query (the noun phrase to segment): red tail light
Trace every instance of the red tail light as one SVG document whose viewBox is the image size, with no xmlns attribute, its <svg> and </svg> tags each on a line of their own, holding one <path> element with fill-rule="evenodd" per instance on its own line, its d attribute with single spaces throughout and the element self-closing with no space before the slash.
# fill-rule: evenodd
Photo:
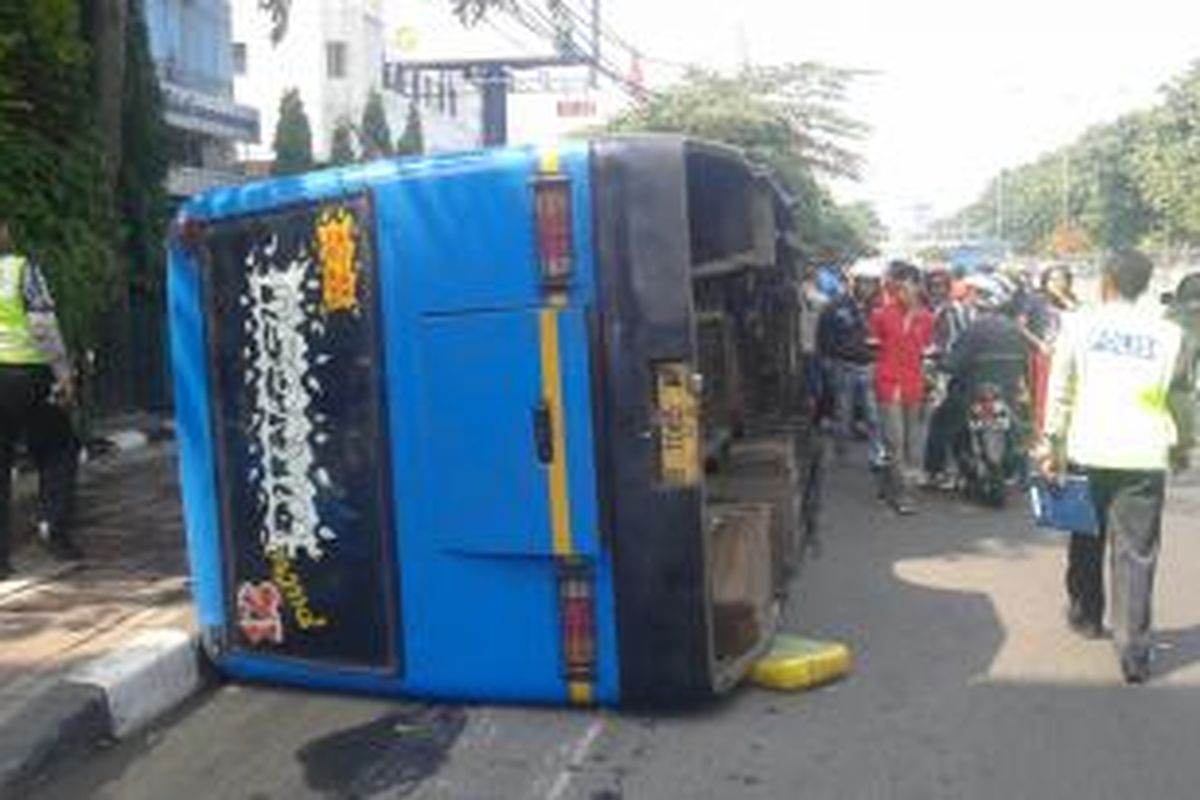
<svg viewBox="0 0 1200 800">
<path fill-rule="evenodd" d="M 181 217 L 174 222 L 173 232 L 182 246 L 190 252 L 195 253 L 201 246 L 207 231 L 207 227 L 204 221 L 193 217 Z"/>
<path fill-rule="evenodd" d="M 564 559 L 560 564 L 558 581 L 559 595 L 559 607 L 565 678 L 571 682 L 591 682 L 595 679 L 596 663 L 594 574 L 590 566 L 576 559 Z"/>
<path fill-rule="evenodd" d="M 540 174 L 534 183 L 535 222 L 539 262 L 542 282 L 549 288 L 561 288 L 570 282 L 573 267 L 570 182 L 568 178 L 558 173 Z"/>
</svg>

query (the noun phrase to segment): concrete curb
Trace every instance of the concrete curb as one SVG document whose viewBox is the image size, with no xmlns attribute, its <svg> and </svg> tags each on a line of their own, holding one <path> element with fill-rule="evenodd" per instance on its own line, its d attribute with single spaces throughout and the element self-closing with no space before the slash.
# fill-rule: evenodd
<svg viewBox="0 0 1200 800">
<path fill-rule="evenodd" d="M 176 629 L 151 629 L 138 634 L 121 649 L 80 666 L 29 703 L 18 715 L 0 728 L 0 796 L 19 796 L 19 789 L 54 761 L 85 753 L 103 739 L 120 739 L 142 730 L 203 689 L 211 681 L 211 672 L 202 656 L 198 636 Z"/>
</svg>

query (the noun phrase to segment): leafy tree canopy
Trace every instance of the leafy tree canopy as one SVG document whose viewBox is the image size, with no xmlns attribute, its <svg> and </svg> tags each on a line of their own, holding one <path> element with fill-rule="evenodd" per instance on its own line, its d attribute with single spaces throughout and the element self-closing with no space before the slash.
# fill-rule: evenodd
<svg viewBox="0 0 1200 800">
<path fill-rule="evenodd" d="M 372 90 L 365 105 L 360 126 L 360 137 L 363 159 L 368 160 L 390 156 L 394 152 L 390 130 L 383 104 L 382 97 L 378 91 Z"/>
<path fill-rule="evenodd" d="M 274 138 L 275 161 L 274 173 L 280 175 L 295 174 L 313 168 L 312 136 L 310 124 L 297 88 L 286 90 L 281 99 L 279 115 Z"/>
<path fill-rule="evenodd" d="M 1007 170 L 993 179 L 979 199 L 941 225 L 947 232 L 997 236 L 1023 252 L 1064 254 L 1084 249 L 1200 243 L 1200 62 L 1163 89 L 1163 102 L 1150 109 L 1125 115 L 1110 123 L 1095 126 L 1073 142 L 1035 160 Z"/>
<path fill-rule="evenodd" d="M 801 249 L 812 259 L 854 255 L 868 247 L 869 220 L 859 214 L 857 227 L 836 204 L 818 178 L 828 176 L 855 177 L 862 163 L 853 147 L 866 128 L 840 109 L 847 89 L 855 73 L 812 63 L 748 69 L 732 77 L 693 69 L 680 84 L 653 95 L 614 120 L 607 128 L 613 132 L 674 132 L 731 145 L 742 149 L 749 158 L 769 166 L 796 200 L 796 217 Z"/>
<path fill-rule="evenodd" d="M 396 154 L 401 156 L 410 155 L 419 155 L 424 153 L 424 141 L 422 123 L 417 102 L 412 102 L 409 106 L 404 130 L 396 146 Z"/>
<path fill-rule="evenodd" d="M 349 119 L 342 117 L 337 122 L 333 130 L 330 154 L 330 162 L 335 165 L 343 165 L 356 161 L 356 155 L 354 146 L 355 130 Z"/>
</svg>

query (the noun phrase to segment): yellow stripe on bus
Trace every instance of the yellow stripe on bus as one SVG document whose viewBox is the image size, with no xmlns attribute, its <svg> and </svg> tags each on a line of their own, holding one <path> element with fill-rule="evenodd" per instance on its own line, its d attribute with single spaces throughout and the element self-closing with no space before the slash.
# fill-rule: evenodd
<svg viewBox="0 0 1200 800">
<path fill-rule="evenodd" d="M 539 172 L 547 174 L 552 174 L 560 172 L 560 155 L 557 148 L 549 148 L 542 151 L 539 158 Z"/>
<path fill-rule="evenodd" d="M 568 683 L 568 692 L 570 702 L 575 705 L 590 705 L 594 703 L 594 693 L 593 686 L 590 682 L 572 681 Z"/>
<path fill-rule="evenodd" d="M 574 552 L 571 526 L 567 471 L 566 428 L 563 399 L 559 337 L 559 311 L 554 308 L 543 308 L 540 313 L 542 392 L 550 412 L 553 458 L 549 468 L 549 495 L 554 555 L 561 557 L 570 557 Z"/>
</svg>

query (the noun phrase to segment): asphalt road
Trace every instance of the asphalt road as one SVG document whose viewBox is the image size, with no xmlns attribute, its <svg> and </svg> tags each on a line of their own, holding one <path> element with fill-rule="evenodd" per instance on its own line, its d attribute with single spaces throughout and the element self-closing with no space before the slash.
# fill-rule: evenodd
<svg viewBox="0 0 1200 800">
<path fill-rule="evenodd" d="M 746 687 L 712 707 L 671 715 L 489 707 L 423 706 L 233 686 L 214 691 L 154 731 L 48 775 L 34 798 L 296 798 L 319 797 L 510 798 L 613 800 L 620 798 L 791 798 L 1019 800 L 1023 798 L 1194 800 L 1200 793 L 1200 546 L 1200 474 L 1178 480 L 1172 489 L 1157 591 L 1159 642 L 1154 682 L 1141 688 L 1122 685 L 1110 642 L 1086 642 L 1068 635 L 1062 621 L 1061 542 L 1030 530 L 1019 498 L 1006 513 L 976 509 L 944 497 L 928 496 L 919 515 L 900 519 L 876 504 L 858 463 L 831 465 L 822 557 L 807 564 L 794 589 L 787 628 L 851 643 L 856 655 L 856 671 L 846 682 L 807 694 L 778 694 Z"/>
</svg>

